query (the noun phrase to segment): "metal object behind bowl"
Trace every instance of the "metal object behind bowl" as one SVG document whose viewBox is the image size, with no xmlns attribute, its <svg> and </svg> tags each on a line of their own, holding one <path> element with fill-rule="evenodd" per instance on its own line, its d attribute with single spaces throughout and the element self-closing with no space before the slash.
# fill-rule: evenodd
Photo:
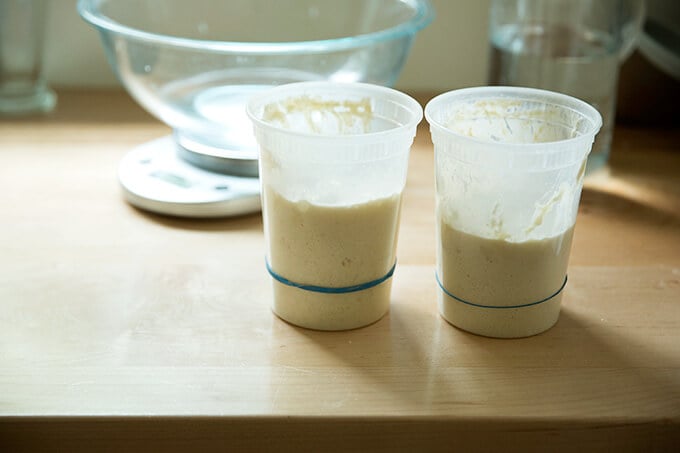
<svg viewBox="0 0 680 453">
<path fill-rule="evenodd" d="M 177 155 L 183 160 L 197 167 L 210 171 L 230 175 L 254 177 L 258 177 L 258 162 L 257 158 L 252 158 L 252 153 L 241 150 L 231 150 L 210 146 L 193 140 L 175 132 L 174 137 L 178 146 L 176 147 Z"/>
</svg>

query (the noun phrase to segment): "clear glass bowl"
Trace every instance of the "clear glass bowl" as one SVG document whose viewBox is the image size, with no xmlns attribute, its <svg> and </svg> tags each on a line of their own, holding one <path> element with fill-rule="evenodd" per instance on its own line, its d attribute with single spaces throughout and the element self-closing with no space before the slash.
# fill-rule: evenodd
<svg viewBox="0 0 680 453">
<path fill-rule="evenodd" d="M 233 174 L 257 175 L 257 153 L 251 125 L 245 114 L 245 104 L 250 95 L 267 87 L 296 81 L 325 80 L 392 85 L 401 71 L 416 33 L 432 21 L 433 11 L 427 0 L 93 0 L 79 0 L 78 11 L 83 18 L 98 29 L 110 64 L 130 94 L 147 110 L 174 129 L 176 142 L 183 158 L 201 167 Z"/>
</svg>

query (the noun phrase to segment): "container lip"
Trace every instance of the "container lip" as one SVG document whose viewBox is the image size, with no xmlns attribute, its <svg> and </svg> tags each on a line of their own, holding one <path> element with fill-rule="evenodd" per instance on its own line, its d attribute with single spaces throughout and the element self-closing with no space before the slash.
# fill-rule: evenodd
<svg viewBox="0 0 680 453">
<path fill-rule="evenodd" d="M 424 110 L 426 119 L 430 126 L 431 130 L 436 129 L 462 141 L 479 145 L 485 145 L 500 146 L 511 150 L 516 154 L 546 154 L 561 151 L 561 146 L 585 141 L 592 141 L 594 136 L 598 133 L 602 125 L 602 118 L 599 112 L 592 106 L 586 102 L 571 96 L 556 92 L 534 88 L 503 86 L 479 86 L 449 91 L 436 96 L 428 102 Z M 435 111 L 447 103 L 454 100 L 462 101 L 474 99 L 501 99 L 503 98 L 524 101 L 533 101 L 562 107 L 578 114 L 589 123 L 591 127 L 590 131 L 568 139 L 556 141 L 524 143 L 512 143 L 496 142 L 460 134 L 452 130 L 435 118 Z M 553 150 L 547 148 L 560 146 Z"/>
<path fill-rule="evenodd" d="M 313 52 L 331 52 L 361 47 L 413 35 L 431 23 L 434 18 L 434 10 L 430 4 L 429 0 L 401 0 L 415 10 L 413 16 L 407 21 L 386 29 L 364 34 L 331 39 L 283 42 L 248 42 L 205 40 L 180 37 L 149 32 L 130 27 L 116 21 L 102 13 L 100 6 L 104 0 L 78 0 L 77 9 L 82 18 L 87 22 L 103 31 L 117 33 L 126 37 L 160 45 L 214 52 L 240 54 L 244 53 L 253 54 L 295 54 Z"/>
<path fill-rule="evenodd" d="M 366 83 L 349 82 L 308 81 L 310 82 L 299 82 L 280 85 L 253 96 L 246 105 L 247 114 L 255 126 L 290 137 L 318 141 L 326 140 L 337 144 L 351 142 L 362 143 L 384 141 L 388 137 L 411 131 L 415 135 L 416 128 L 423 118 L 423 110 L 421 104 L 410 96 L 398 90 L 378 85 Z M 267 104 L 289 97 L 284 94 L 291 91 L 291 96 L 308 94 L 327 93 L 335 93 L 345 89 L 350 94 L 365 95 L 372 98 L 383 96 L 402 107 L 410 112 L 410 117 L 408 122 L 386 130 L 357 134 L 327 135 L 296 131 L 277 126 L 263 120 L 257 112 Z"/>
</svg>

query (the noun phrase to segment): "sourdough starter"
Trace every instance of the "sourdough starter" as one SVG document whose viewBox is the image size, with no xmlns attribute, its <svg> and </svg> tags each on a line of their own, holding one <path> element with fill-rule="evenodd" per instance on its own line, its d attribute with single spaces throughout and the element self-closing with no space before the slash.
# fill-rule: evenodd
<svg viewBox="0 0 680 453">
<path fill-rule="evenodd" d="M 561 288 L 566 275 L 573 231 L 573 227 L 562 234 L 544 239 L 512 242 L 502 238 L 485 238 L 460 231 L 440 220 L 440 268 L 438 273 L 442 285 L 456 297 L 475 304 L 500 307 L 529 304 L 547 298 Z M 474 333 L 494 337 L 522 337 L 536 334 L 548 329 L 557 321 L 562 293 L 543 303 L 519 308 L 481 308 L 459 302 L 440 291 L 440 309 L 443 316 L 454 325 Z"/>
<path fill-rule="evenodd" d="M 265 226 L 269 243 L 269 263 L 275 273 L 295 283 L 327 287 L 342 287 L 362 284 L 385 276 L 395 263 L 395 255 L 400 214 L 401 198 L 400 194 L 359 204 L 338 206 L 313 204 L 306 201 L 292 201 L 285 198 L 270 187 L 264 187 Z M 305 290 L 286 285 L 274 280 L 274 312 L 288 322 L 304 327 L 323 330 L 344 330 L 363 326 L 379 320 L 389 309 L 391 278 L 367 290 L 338 294 L 329 294 Z"/>
</svg>

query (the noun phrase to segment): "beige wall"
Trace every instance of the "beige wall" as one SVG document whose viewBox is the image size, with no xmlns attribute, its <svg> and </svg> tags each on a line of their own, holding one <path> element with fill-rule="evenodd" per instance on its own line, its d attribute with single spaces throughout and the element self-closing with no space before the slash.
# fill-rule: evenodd
<svg viewBox="0 0 680 453">
<path fill-rule="evenodd" d="M 454 88 L 484 84 L 486 76 L 487 55 L 486 20 L 489 0 L 431 0 L 436 12 L 436 20 L 419 34 L 406 66 L 397 84 L 398 88 L 408 91 L 444 91 Z M 76 14 L 76 0 L 50 0 L 49 20 L 47 27 L 47 42 L 45 60 L 47 76 L 50 84 L 57 86 L 115 86 L 117 82 L 106 61 L 97 33 Z"/>
<path fill-rule="evenodd" d="M 436 17 L 432 24 L 417 36 L 415 45 L 404 70 L 397 84 L 398 88 L 409 90 L 445 91 L 456 88 L 486 84 L 487 58 L 488 54 L 487 25 L 487 13 L 490 0 L 431 0 L 436 12 Z"/>
</svg>

